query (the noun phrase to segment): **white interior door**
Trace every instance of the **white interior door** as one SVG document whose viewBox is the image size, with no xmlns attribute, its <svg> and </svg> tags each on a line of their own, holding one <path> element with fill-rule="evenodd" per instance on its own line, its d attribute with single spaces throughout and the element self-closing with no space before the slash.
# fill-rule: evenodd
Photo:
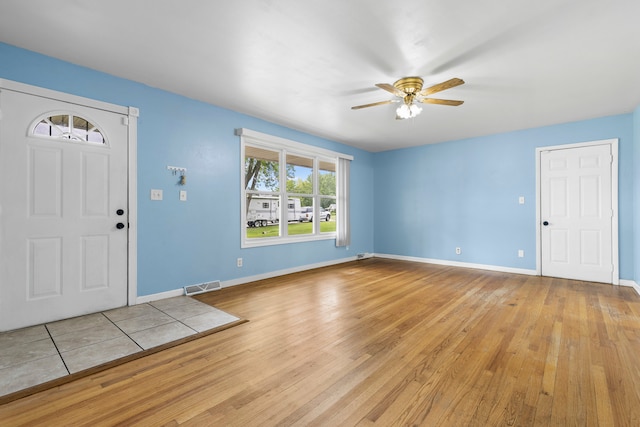
<svg viewBox="0 0 640 427">
<path fill-rule="evenodd" d="M 540 151 L 540 210 L 541 274 L 547 276 L 610 283 L 614 283 L 614 261 L 614 235 L 617 231 L 614 220 L 614 180 L 612 174 L 612 144 L 606 144 Z"/>
<path fill-rule="evenodd" d="M 128 171 L 128 122 L 125 115 L 4 89 L 0 93 L 0 297 L 0 330 L 4 331 L 127 305 L 127 267 L 128 209 L 127 205 Z"/>
</svg>

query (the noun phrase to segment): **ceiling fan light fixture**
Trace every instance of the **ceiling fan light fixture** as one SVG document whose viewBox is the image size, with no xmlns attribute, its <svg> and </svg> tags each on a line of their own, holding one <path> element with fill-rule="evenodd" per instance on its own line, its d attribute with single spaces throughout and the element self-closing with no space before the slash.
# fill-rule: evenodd
<svg viewBox="0 0 640 427">
<path fill-rule="evenodd" d="M 409 105 L 407 104 L 403 104 L 397 108 L 396 113 L 396 119 L 406 119 L 413 118 L 420 114 L 422 108 L 413 103 Z"/>
<path fill-rule="evenodd" d="M 402 99 L 403 104 L 396 109 L 396 120 L 402 120 L 416 117 L 423 109 L 413 102 L 431 104 L 435 104 L 453 106 L 463 105 L 463 101 L 431 98 L 427 96 L 464 84 L 464 80 L 457 78 L 453 78 L 441 83 L 423 89 L 423 79 L 419 77 L 406 77 L 396 81 L 393 85 L 386 83 L 379 83 L 375 85 L 379 88 L 391 93 L 397 97 Z M 381 101 L 350 107 L 354 110 L 400 102 L 397 98 L 391 100 Z"/>
</svg>

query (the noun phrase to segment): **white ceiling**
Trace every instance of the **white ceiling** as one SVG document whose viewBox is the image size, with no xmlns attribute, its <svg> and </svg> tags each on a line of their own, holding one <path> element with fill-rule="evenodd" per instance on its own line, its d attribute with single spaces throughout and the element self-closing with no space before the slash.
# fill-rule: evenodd
<svg viewBox="0 0 640 427">
<path fill-rule="evenodd" d="M 74 0 L 1 0 L 0 5 L 0 41 L 193 98 L 370 151 L 387 150 L 630 112 L 640 104 L 640 1 L 636 0 L 317 0 L 120 0 L 96 1 Z M 415 119 L 395 121 L 395 104 L 351 111 L 351 106 L 390 99 L 394 96 L 373 86 L 413 75 L 424 77 L 426 87 L 458 76 L 467 83 L 433 96 L 466 101 L 462 106 L 424 105 L 422 114 Z"/>
</svg>

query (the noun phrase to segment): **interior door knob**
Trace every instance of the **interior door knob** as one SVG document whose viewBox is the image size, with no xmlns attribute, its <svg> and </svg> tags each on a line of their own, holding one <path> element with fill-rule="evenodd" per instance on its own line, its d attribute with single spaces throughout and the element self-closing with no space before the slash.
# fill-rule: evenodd
<svg viewBox="0 0 640 427">
<path fill-rule="evenodd" d="M 124 210 L 122 209 L 118 209 L 116 212 L 116 213 L 118 216 L 122 216 L 124 214 Z"/>
<path fill-rule="evenodd" d="M 549 222 L 547 221 L 543 221 L 543 226 L 548 226 L 549 224 Z"/>
<path fill-rule="evenodd" d="M 122 229 L 126 226 L 122 223 L 117 223 L 116 226 L 117 229 Z"/>
</svg>

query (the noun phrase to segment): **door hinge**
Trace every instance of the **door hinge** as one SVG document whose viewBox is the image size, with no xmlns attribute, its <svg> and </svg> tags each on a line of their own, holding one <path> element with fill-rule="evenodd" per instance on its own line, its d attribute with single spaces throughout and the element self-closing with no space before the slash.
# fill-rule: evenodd
<svg viewBox="0 0 640 427">
<path fill-rule="evenodd" d="M 122 117 L 122 125 L 127 126 L 129 125 L 129 118 L 125 116 L 126 117 Z"/>
</svg>

